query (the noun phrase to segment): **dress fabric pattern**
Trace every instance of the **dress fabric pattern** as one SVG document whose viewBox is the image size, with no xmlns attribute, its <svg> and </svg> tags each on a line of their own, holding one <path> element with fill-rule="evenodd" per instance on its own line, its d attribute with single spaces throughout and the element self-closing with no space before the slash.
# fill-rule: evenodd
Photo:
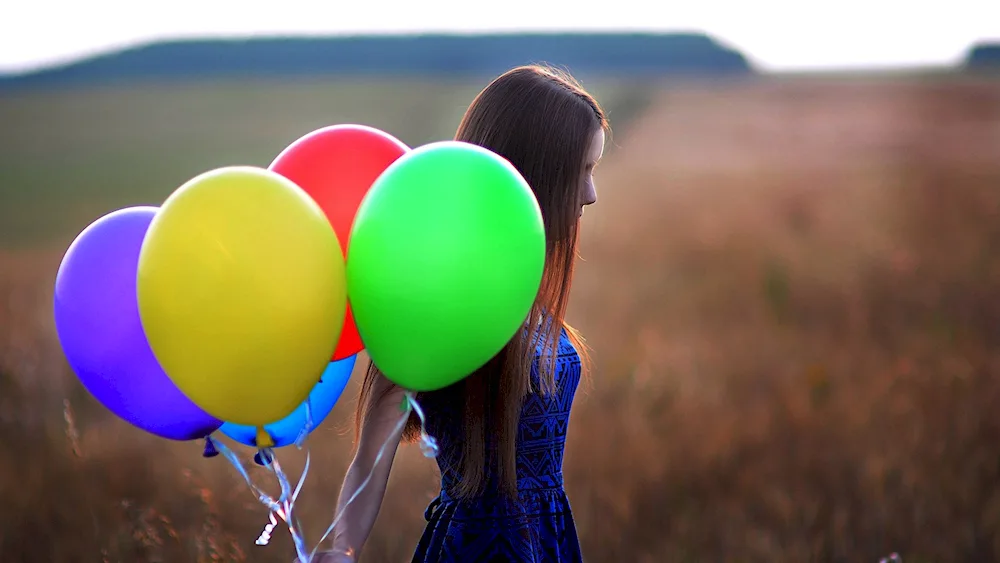
<svg viewBox="0 0 1000 563">
<path fill-rule="evenodd" d="M 428 420 L 428 431 L 437 438 L 440 448 L 438 463 L 442 473 L 441 492 L 424 513 L 427 524 L 413 557 L 413 563 L 478 562 L 575 563 L 583 561 L 570 505 L 563 486 L 562 468 L 565 442 L 571 407 L 581 374 L 580 358 L 564 329 L 559 339 L 555 374 L 556 392 L 549 394 L 529 393 L 522 408 L 518 431 L 516 464 L 517 468 L 518 498 L 516 502 L 502 498 L 492 473 L 487 472 L 487 493 L 473 500 L 463 501 L 452 498 L 447 492 L 459 478 L 449 467 L 457 467 L 461 454 L 460 419 L 456 410 L 436 405 L 435 417 Z M 534 389 L 538 389 L 537 356 L 531 374 Z"/>
</svg>

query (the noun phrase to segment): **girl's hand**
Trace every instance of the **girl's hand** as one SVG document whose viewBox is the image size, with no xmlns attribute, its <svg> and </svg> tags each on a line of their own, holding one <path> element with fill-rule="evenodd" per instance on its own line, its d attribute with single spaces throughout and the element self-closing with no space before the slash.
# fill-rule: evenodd
<svg viewBox="0 0 1000 563">
<path fill-rule="evenodd" d="M 356 563 L 357 559 L 352 553 L 341 551 L 321 551 L 316 553 L 312 563 Z M 301 563 L 297 558 L 292 563 Z"/>
<path fill-rule="evenodd" d="M 323 552 L 317 553 L 317 557 L 314 559 L 314 563 L 355 563 L 356 559 L 353 555 L 339 551 L 337 552 Z"/>
<path fill-rule="evenodd" d="M 371 403 L 360 433 L 354 458 L 349 467 L 338 499 L 336 512 L 340 519 L 332 534 L 329 550 L 317 553 L 311 563 L 355 563 L 374 525 L 384 496 L 391 467 L 401 436 L 405 413 L 400 411 L 400 405 L 405 396 L 403 389 L 396 386 L 379 373 L 371 386 Z M 389 454 L 379 459 L 383 450 Z"/>
</svg>

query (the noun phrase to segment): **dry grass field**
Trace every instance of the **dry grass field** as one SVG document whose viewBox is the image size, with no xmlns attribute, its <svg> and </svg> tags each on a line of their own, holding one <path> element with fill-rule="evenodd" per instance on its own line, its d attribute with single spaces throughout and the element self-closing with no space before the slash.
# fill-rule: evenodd
<svg viewBox="0 0 1000 563">
<path fill-rule="evenodd" d="M 800 77 L 727 84 L 666 86 L 650 94 L 608 93 L 644 110 L 619 131 L 598 175 L 599 202 L 588 214 L 571 315 L 592 348 L 597 370 L 577 398 L 564 473 L 589 562 L 874 562 L 897 551 L 905 563 L 980 563 L 1000 560 L 1000 141 L 1000 82 L 957 77 Z M 41 135 L 17 100 L 0 103 L 29 140 L 4 139 L 3 181 L 31 176 L 36 195 L 4 193 L 7 243 L 0 257 L 0 556 L 3 562 L 234 561 L 288 562 L 294 554 L 283 527 L 267 547 L 254 546 L 267 515 L 223 458 L 203 459 L 199 443 L 173 443 L 146 435 L 113 418 L 82 389 L 66 365 L 56 340 L 51 313 L 51 285 L 67 238 L 114 205 L 131 204 L 124 181 L 111 169 L 88 176 L 121 183 L 102 196 L 72 195 L 82 169 L 132 157 L 124 148 L 99 154 L 84 125 L 60 131 L 60 119 L 100 125 L 100 113 L 77 113 L 65 102 Z M 406 561 L 421 531 L 423 508 L 436 492 L 434 464 L 410 446 L 400 454 L 364 562 Z M 312 469 L 298 506 L 308 537 L 315 539 L 328 522 L 350 452 L 354 385 L 311 441 Z M 96 139 L 143 137 L 132 125 L 160 124 L 159 153 L 134 156 L 140 162 L 181 162 L 168 148 L 183 145 L 180 125 L 137 108 L 134 119 L 95 131 Z M 407 140 L 447 134 L 474 90 L 465 88 L 419 119 L 451 120 L 413 132 Z M 263 142 L 224 154 L 226 158 L 262 158 L 315 122 L 302 117 Z M 208 148 L 281 122 L 274 114 L 237 128 L 238 118 L 219 110 L 230 126 L 214 138 L 207 123 L 201 139 Z M 51 145 L 71 172 L 31 171 Z M 156 175 L 158 197 L 200 169 Z M 278 453 L 296 476 L 304 456 L 292 447 Z M 42 197 L 46 177 L 72 183 L 56 190 Z M 190 158 L 184 166 L 206 166 L 214 160 Z"/>
</svg>

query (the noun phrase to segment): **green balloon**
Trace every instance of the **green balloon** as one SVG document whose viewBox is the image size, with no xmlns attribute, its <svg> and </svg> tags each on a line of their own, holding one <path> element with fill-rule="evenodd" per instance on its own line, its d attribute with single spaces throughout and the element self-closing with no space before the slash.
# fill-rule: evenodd
<svg viewBox="0 0 1000 563">
<path fill-rule="evenodd" d="M 539 205 L 527 182 L 509 162 L 485 148 L 458 141 L 442 141 L 415 148 L 388 167 L 374 183 L 358 209 L 349 240 L 347 267 L 348 294 L 357 328 L 370 358 L 386 377 L 401 387 L 416 391 L 438 390 L 465 378 L 499 352 L 523 326 L 539 290 L 545 262 L 545 230 Z"/>
</svg>

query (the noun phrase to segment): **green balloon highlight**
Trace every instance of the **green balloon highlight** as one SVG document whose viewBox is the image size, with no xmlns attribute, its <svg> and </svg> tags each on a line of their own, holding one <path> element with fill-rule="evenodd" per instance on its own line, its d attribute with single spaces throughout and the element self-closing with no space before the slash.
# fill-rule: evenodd
<svg viewBox="0 0 1000 563">
<path fill-rule="evenodd" d="M 350 234 L 346 272 L 349 298 L 357 326 L 369 356 L 387 378 L 408 390 L 426 391 L 444 388 L 466 377 L 493 357 L 521 330 L 539 290 L 545 264 L 545 230 L 539 205 L 528 183 L 509 162 L 485 148 L 458 141 L 443 141 L 415 148 L 388 167 L 374 183 L 359 208 Z"/>
</svg>

